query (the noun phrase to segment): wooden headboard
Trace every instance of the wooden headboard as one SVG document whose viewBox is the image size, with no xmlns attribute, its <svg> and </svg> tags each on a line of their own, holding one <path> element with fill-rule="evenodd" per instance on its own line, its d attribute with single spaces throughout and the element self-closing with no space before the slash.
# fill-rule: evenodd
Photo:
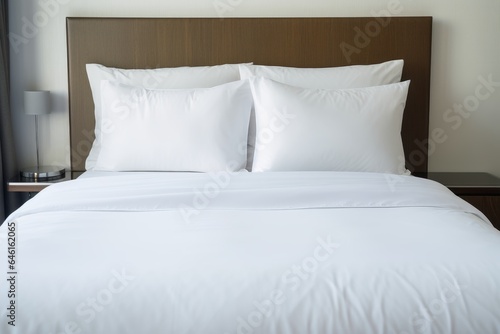
<svg viewBox="0 0 500 334">
<path fill-rule="evenodd" d="M 424 145 L 428 137 L 432 17 L 354 18 L 130 18 L 87 18 L 69 17 L 67 23 L 71 162 L 72 171 L 82 171 L 93 140 L 94 118 L 92 96 L 85 69 L 86 63 L 99 63 L 107 66 L 123 68 L 149 68 L 212 65 L 230 63 L 252 62 L 262 65 L 277 65 L 299 67 L 327 67 L 360 64 L 371 64 L 396 59 L 405 59 L 403 80 L 412 79 L 404 117 L 402 134 L 406 157 L 407 167 L 416 172 L 427 172 L 427 151 Z"/>
</svg>

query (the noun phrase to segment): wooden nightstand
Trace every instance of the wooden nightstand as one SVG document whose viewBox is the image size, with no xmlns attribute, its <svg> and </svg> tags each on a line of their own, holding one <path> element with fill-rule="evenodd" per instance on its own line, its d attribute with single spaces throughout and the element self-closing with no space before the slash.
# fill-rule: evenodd
<svg viewBox="0 0 500 334">
<path fill-rule="evenodd" d="M 36 193 L 53 184 L 66 181 L 71 180 L 76 178 L 82 174 L 82 172 L 66 172 L 64 178 L 62 178 L 51 180 L 36 181 L 22 178 L 19 176 L 13 179 L 8 182 L 8 192 L 19 192 Z"/>
<path fill-rule="evenodd" d="M 496 228 L 500 230 L 500 179 L 488 173 L 473 172 L 469 173 L 465 172 L 430 172 L 426 174 L 416 174 L 416 176 L 424 177 L 438 182 L 446 186 L 455 194 L 476 207 L 485 214 Z"/>
</svg>

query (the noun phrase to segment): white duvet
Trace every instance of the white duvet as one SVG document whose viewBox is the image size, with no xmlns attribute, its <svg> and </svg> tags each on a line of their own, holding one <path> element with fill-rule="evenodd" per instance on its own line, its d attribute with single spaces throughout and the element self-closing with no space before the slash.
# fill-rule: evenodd
<svg viewBox="0 0 500 334">
<path fill-rule="evenodd" d="M 237 173 L 233 174 L 151 173 L 104 174 L 53 185 L 29 201 L 0 227 L 0 271 L 9 279 L 7 244 L 8 225 L 16 227 L 15 298 L 8 297 L 13 288 L 2 279 L 0 287 L 0 333 L 175 333 L 231 334 L 236 333 L 484 333 L 500 333 L 500 232 L 493 228 L 482 214 L 437 183 L 413 177 L 363 173 L 290 172 L 286 173 Z M 15 306 L 15 326 L 12 325 L 12 300 Z"/>
</svg>

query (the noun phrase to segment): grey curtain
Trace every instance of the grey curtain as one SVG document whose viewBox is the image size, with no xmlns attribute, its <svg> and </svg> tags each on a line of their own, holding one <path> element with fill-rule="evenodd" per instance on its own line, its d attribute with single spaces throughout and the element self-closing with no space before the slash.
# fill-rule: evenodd
<svg viewBox="0 0 500 334">
<path fill-rule="evenodd" d="M 8 19 L 7 0 L 1 0 L 0 11 L 0 182 L 0 224 L 2 224 L 8 214 L 9 214 L 20 205 L 20 199 L 18 195 L 7 191 L 7 181 L 18 173 L 17 163 L 15 158 L 13 134 L 12 128 L 10 108 L 10 100 L 9 95 L 10 91 L 9 84 L 9 51 L 8 28 Z"/>
</svg>

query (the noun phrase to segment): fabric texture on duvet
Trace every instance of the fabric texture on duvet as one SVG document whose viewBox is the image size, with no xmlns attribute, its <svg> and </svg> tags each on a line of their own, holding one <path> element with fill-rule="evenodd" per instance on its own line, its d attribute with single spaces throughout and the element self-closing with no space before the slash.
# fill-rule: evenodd
<svg viewBox="0 0 500 334">
<path fill-rule="evenodd" d="M 59 333 L 71 329 L 85 333 L 468 333 L 496 333 L 500 327 L 500 233 L 475 209 L 435 182 L 408 176 L 363 173 L 290 172 L 286 173 L 221 173 L 205 174 L 183 173 L 128 173 L 79 179 L 51 186 L 29 201 L 5 222 L 16 221 L 18 240 L 17 329 L 19 333 Z M 0 227 L 0 268 L 6 273 L 6 223 Z M 7 334 L 14 329 L 6 323 L 5 298 L 0 298 L 0 331 Z M 0 295 L 8 295 L 3 284 Z"/>
</svg>

